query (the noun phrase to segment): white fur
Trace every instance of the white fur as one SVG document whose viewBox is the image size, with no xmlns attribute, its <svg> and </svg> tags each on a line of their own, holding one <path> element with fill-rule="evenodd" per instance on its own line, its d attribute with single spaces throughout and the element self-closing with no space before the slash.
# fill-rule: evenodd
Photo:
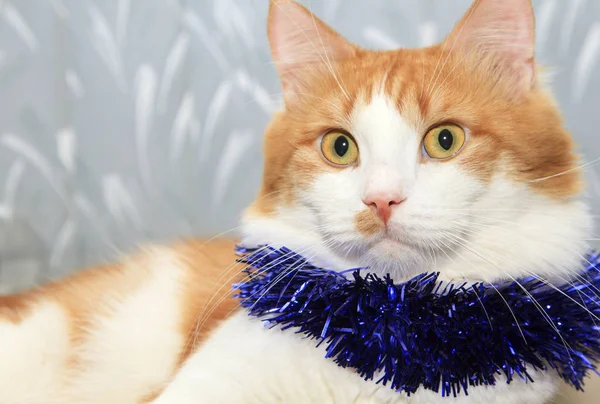
<svg viewBox="0 0 600 404">
<path fill-rule="evenodd" d="M 0 320 L 0 404 L 107 404 L 132 404 L 138 402 L 139 398 L 161 388 L 175 370 L 184 336 L 179 332 L 179 323 L 182 310 L 179 294 L 182 266 L 168 249 L 157 249 L 148 253 L 148 260 L 139 262 L 133 261 L 128 263 L 130 273 L 141 271 L 149 278 L 138 290 L 129 295 L 107 294 L 94 312 L 95 318 L 87 317 L 93 328 L 83 345 L 75 345 L 70 340 L 70 328 L 74 326 L 64 308 L 50 299 L 43 299 L 24 317 L 23 321 L 15 324 Z M 79 362 L 76 367 L 70 361 L 76 357 Z"/>
<path fill-rule="evenodd" d="M 320 175 L 310 189 L 302 190 L 293 206 L 282 207 L 274 217 L 246 217 L 244 221 L 245 243 L 285 245 L 311 258 L 317 263 L 338 269 L 369 265 L 382 272 L 392 271 L 398 281 L 425 271 L 440 271 L 442 278 L 449 280 L 495 280 L 526 275 L 534 272 L 558 283 L 568 281 L 586 251 L 591 224 L 587 206 L 581 201 L 558 201 L 536 194 L 525 185 L 514 182 L 499 174 L 487 185 L 453 161 L 421 163 L 421 138 L 425 129 L 416 122 L 407 122 L 391 101 L 376 92 L 371 100 L 357 103 L 351 117 L 352 127 L 348 129 L 356 139 L 361 153 L 359 166 Z M 510 385 L 501 382 L 494 388 L 480 387 L 470 388 L 470 395 L 451 400 L 422 389 L 410 398 L 360 378 L 352 370 L 340 368 L 325 358 L 323 348 L 315 349 L 313 341 L 304 340 L 291 332 L 268 329 L 242 312 L 229 319 L 188 361 L 156 404 L 215 403 L 382 403 L 539 404 L 548 402 L 557 389 L 553 372 L 534 374 L 535 384 L 517 381 Z M 362 236 L 354 227 L 354 215 L 366 208 L 362 201 L 366 193 L 382 191 L 399 191 L 408 199 L 394 210 L 388 235 Z"/>
<path fill-rule="evenodd" d="M 266 328 L 257 320 L 250 320 L 243 311 L 228 320 L 189 360 L 163 394 L 153 404 L 178 404 L 283 403 L 290 404 L 313 403 L 325 404 L 366 403 L 400 403 L 423 404 L 444 403 L 477 404 L 529 404 L 547 401 L 554 393 L 553 378 L 547 374 L 534 374 L 537 383 L 525 383 L 517 380 L 511 386 L 501 383 L 496 387 L 472 389 L 469 397 L 459 399 L 447 398 L 443 399 L 437 394 L 430 392 L 421 392 L 410 398 L 395 392 L 388 387 L 379 385 L 372 381 L 364 381 L 353 371 L 341 368 L 331 361 L 323 358 L 324 348 L 315 349 L 315 342 L 289 332 Z"/>
<path fill-rule="evenodd" d="M 181 263 L 167 250 L 158 249 L 151 257 L 150 262 L 152 266 L 148 271 L 149 281 L 133 294 L 128 296 L 107 296 L 110 316 L 97 313 L 91 338 L 80 348 L 83 371 L 73 382 L 72 387 L 65 390 L 65 402 L 89 402 L 92 397 L 95 403 L 131 403 L 148 391 L 149 386 L 159 387 L 173 373 L 184 338 L 179 331 L 179 323 L 182 309 L 180 295 Z M 119 384 L 114 384 L 113 380 L 119 380 Z M 110 390 L 105 388 L 112 383 Z"/>
<path fill-rule="evenodd" d="M 63 359 L 68 351 L 68 321 L 65 314 L 57 304 L 47 303 L 34 307 L 30 315 L 22 322 L 18 324 L 7 323 L 0 321 L 0 395 L 0 403 L 42 403 L 42 397 L 55 397 L 62 382 L 63 370 Z"/>
</svg>

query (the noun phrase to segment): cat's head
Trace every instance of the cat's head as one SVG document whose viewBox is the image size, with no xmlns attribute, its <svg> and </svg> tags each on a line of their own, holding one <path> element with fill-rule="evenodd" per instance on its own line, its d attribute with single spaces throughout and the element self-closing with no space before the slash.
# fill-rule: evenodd
<svg viewBox="0 0 600 404">
<path fill-rule="evenodd" d="M 333 265 L 368 265 L 407 276 L 426 270 L 441 270 L 446 277 L 496 278 L 522 274 L 542 266 L 556 271 L 576 263 L 585 247 L 589 223 L 586 206 L 577 200 L 583 184 L 572 141 L 554 101 L 542 83 L 534 58 L 534 17 L 530 0 L 478 0 L 442 44 L 427 48 L 372 52 L 351 44 L 293 0 L 272 1 L 267 25 L 271 49 L 282 83 L 285 108 L 275 116 L 265 135 L 265 169 L 261 194 L 245 215 L 245 237 L 256 243 L 284 244 L 311 256 L 325 257 Z"/>
</svg>

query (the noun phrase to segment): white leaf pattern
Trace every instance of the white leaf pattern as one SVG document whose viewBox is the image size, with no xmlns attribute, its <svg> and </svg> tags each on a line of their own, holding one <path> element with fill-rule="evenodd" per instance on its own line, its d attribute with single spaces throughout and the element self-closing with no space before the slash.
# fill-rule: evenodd
<svg viewBox="0 0 600 404">
<path fill-rule="evenodd" d="M 8 1 L 4 1 L 0 7 L 6 23 L 17 33 L 19 37 L 28 47 L 32 51 L 36 51 L 38 47 L 38 41 L 29 25 L 23 18 L 18 9 Z"/>
</svg>

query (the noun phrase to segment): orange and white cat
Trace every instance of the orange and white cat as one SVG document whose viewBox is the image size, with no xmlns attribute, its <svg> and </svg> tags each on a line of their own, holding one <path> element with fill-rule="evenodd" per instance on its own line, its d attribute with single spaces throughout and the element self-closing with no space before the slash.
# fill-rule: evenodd
<svg viewBox="0 0 600 404">
<path fill-rule="evenodd" d="M 443 43 L 429 48 L 371 52 L 349 43 L 295 1 L 271 1 L 267 31 L 284 92 L 285 108 L 275 116 L 265 134 L 265 171 L 260 195 L 243 217 L 243 242 L 248 245 L 288 246 L 321 265 L 340 270 L 367 265 L 400 281 L 426 271 L 439 271 L 445 280 L 494 281 L 536 274 L 556 283 L 572 280 L 588 247 L 592 219 L 581 197 L 582 181 L 571 138 L 534 62 L 534 18 L 530 0 L 477 0 Z M 89 270 L 21 295 L 0 298 L 0 403 L 148 403 L 164 404 L 211 403 L 482 403 L 545 404 L 556 394 L 557 379 L 553 373 L 532 372 L 535 383 L 500 381 L 496 387 L 476 387 L 458 398 L 442 398 L 439 393 L 423 390 L 409 397 L 368 380 L 323 358 L 324 351 L 290 331 L 268 329 L 239 309 L 230 297 L 230 284 L 242 277 L 234 261 L 232 241 L 223 240 L 206 243 L 191 240 L 174 246 L 150 247 L 114 266 Z"/>
</svg>

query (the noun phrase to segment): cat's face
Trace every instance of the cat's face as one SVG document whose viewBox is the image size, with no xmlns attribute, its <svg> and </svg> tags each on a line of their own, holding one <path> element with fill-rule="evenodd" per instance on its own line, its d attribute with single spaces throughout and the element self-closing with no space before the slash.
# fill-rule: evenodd
<svg viewBox="0 0 600 404">
<path fill-rule="evenodd" d="M 541 244 L 561 213 L 574 223 L 572 233 L 560 236 L 582 239 L 587 218 L 584 207 L 570 201 L 581 189 L 571 139 L 549 94 L 539 85 L 534 73 L 532 17 L 529 0 L 494 1 L 482 0 L 466 16 L 444 44 L 430 48 L 384 52 L 365 51 L 352 46 L 294 2 L 284 1 L 272 6 L 270 17 L 270 39 L 283 83 L 286 108 L 276 116 L 266 133 L 264 182 L 261 195 L 247 214 L 247 221 L 258 220 L 259 225 L 280 224 L 283 240 L 289 228 L 309 251 L 316 245 L 341 260 L 410 274 L 469 256 L 484 261 L 503 259 L 502 248 L 533 248 L 528 239 L 539 237 Z M 278 243 L 276 234 L 264 242 Z M 569 233 L 570 226 L 557 231 Z"/>
</svg>

